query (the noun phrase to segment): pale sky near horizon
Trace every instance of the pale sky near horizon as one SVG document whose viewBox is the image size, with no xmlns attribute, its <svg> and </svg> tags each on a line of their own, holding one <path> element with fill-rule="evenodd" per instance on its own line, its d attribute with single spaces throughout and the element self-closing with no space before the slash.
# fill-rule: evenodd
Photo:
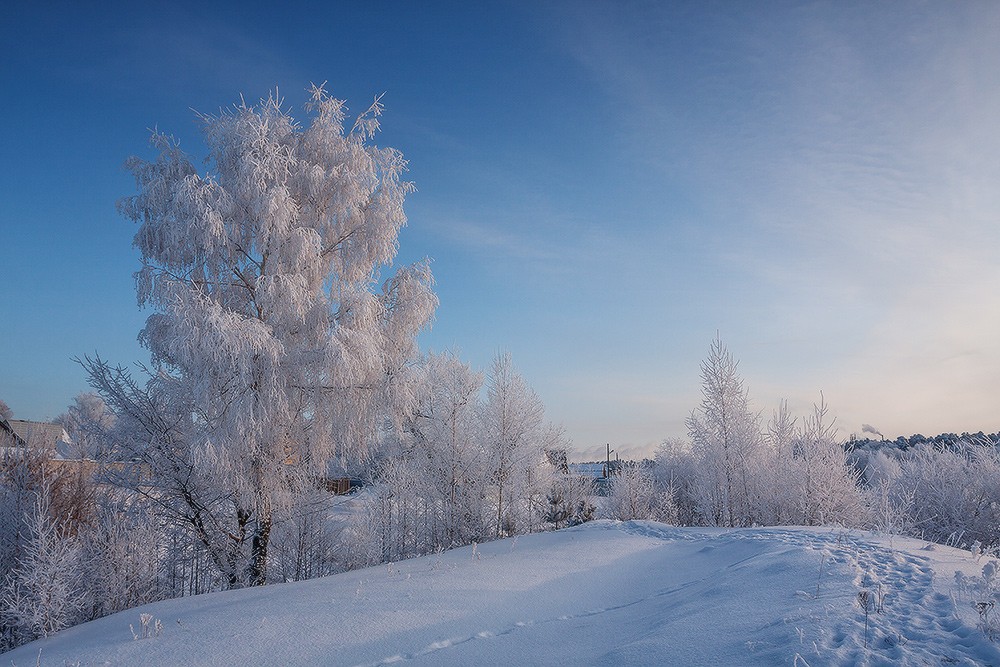
<svg viewBox="0 0 1000 667">
<path fill-rule="evenodd" d="M 131 275 L 139 263 L 130 241 L 135 227 L 115 213 L 114 202 L 135 188 L 121 164 L 131 153 L 149 157 L 147 127 L 175 134 L 190 155 L 204 156 L 192 110 L 209 112 L 278 89 L 299 118 L 309 82 L 321 82 L 358 112 L 385 91 L 382 143 L 402 150 L 418 190 L 406 201 L 409 224 L 400 237 L 399 263 L 431 256 L 441 303 L 433 329 L 421 338 L 424 349 L 454 349 L 479 369 L 503 348 L 545 403 L 549 418 L 564 425 L 579 459 L 598 457 L 608 442 L 625 456 L 643 454 L 665 437 L 685 437 L 684 419 L 700 400 L 699 364 L 718 332 L 738 360 L 754 406 L 767 418 L 782 397 L 802 416 L 822 392 L 845 437 L 869 422 L 887 436 L 1000 430 L 1000 298 L 1000 133 L 1000 4 L 984 2 L 659 3 L 655 2 L 333 3 L 321 10 L 294 3 L 173 3 L 150 9 L 115 1 L 88 9 L 72 3 L 13 2 L 0 23 L 0 79 L 7 94 L 0 116 L 0 396 L 20 419 L 55 418 L 87 384 L 72 358 L 96 352 L 122 365 L 149 359 L 135 339 L 148 313 L 137 309 Z"/>
</svg>

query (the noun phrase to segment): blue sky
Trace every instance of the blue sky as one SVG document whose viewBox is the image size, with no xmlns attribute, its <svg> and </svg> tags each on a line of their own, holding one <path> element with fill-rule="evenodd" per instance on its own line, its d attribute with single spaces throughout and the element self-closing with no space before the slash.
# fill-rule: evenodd
<svg viewBox="0 0 1000 667">
<path fill-rule="evenodd" d="M 801 415 L 823 392 L 845 436 L 870 422 L 887 435 L 999 429 L 1000 153 L 1000 6 L 993 3 L 471 3 L 331 3 L 323 10 L 293 3 L 179 4 L 148 8 L 139 3 L 9 5 L 0 27 L 0 81 L 6 94 L 0 113 L 0 304 L 0 396 L 21 419 L 52 419 L 87 385 L 74 357 L 94 353 L 125 364 L 149 358 L 135 340 L 147 314 L 135 307 L 133 225 L 115 214 L 114 202 L 134 189 L 121 163 L 131 154 L 147 155 L 147 127 L 170 132 L 192 155 L 203 155 L 193 113 L 260 98 L 276 86 L 299 115 L 309 82 L 321 82 L 358 112 L 382 91 L 387 109 L 379 142 L 403 151 L 418 189 L 408 200 L 409 225 L 400 236 L 400 263 L 431 256 L 442 306 L 424 348 L 453 349 L 478 368 L 503 348 L 546 403 L 549 418 L 564 425 L 583 459 L 608 443 L 627 454 L 685 433 L 684 419 L 699 402 L 699 365 L 717 331 L 739 359 L 755 406 L 767 416 L 782 397 Z"/>
</svg>

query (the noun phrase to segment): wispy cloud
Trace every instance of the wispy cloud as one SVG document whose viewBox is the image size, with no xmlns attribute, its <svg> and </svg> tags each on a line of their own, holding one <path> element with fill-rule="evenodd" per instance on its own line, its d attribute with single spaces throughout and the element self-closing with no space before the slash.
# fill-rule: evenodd
<svg viewBox="0 0 1000 667">
<path fill-rule="evenodd" d="M 740 305 L 739 335 L 762 377 L 748 379 L 768 394 L 780 392 L 805 409 L 825 388 L 849 431 L 855 421 L 883 419 L 882 430 L 1000 427 L 991 407 L 1000 399 L 1000 386 L 988 380 L 1000 367 L 995 339 L 1000 313 L 995 307 L 1000 243 L 1000 138 L 993 127 L 1000 112 L 1000 44 L 993 37 L 1000 26 L 1000 8 L 992 6 L 850 7 L 829 3 L 778 11 L 662 6 L 635 10 L 589 5 L 568 22 L 561 35 L 563 45 L 623 111 L 620 148 L 658 173 L 665 183 L 682 183 L 694 191 L 706 259 L 717 267 L 714 281 L 690 289 L 725 308 Z"/>
<path fill-rule="evenodd" d="M 548 262 L 554 260 L 559 256 L 555 249 L 547 247 L 543 240 L 507 230 L 496 224 L 486 224 L 466 219 L 450 218 L 429 218 L 424 224 L 425 229 L 439 237 L 444 242 L 458 246 L 465 250 L 498 259 L 507 260 L 513 259 L 532 262 Z"/>
</svg>

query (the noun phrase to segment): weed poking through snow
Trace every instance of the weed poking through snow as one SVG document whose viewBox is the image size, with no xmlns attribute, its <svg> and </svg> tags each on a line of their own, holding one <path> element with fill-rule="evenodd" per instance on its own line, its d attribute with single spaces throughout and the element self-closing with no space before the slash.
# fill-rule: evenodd
<svg viewBox="0 0 1000 667">
<path fill-rule="evenodd" d="M 994 639 L 998 629 L 994 624 L 990 617 L 991 613 L 995 606 L 994 601 L 977 601 L 972 604 L 980 616 L 979 626 L 981 630 L 990 640 Z"/>
<path fill-rule="evenodd" d="M 867 650 L 868 646 L 869 622 L 869 615 L 871 604 L 871 596 L 868 590 L 860 590 L 857 596 L 858 602 L 864 611 L 865 617 L 865 623 L 864 646 Z"/>
<path fill-rule="evenodd" d="M 158 619 L 154 619 L 153 615 L 148 613 L 140 613 L 140 630 L 137 634 L 131 623 L 129 627 L 134 640 L 146 639 L 154 637 L 159 637 L 163 630 L 162 622 Z"/>
</svg>

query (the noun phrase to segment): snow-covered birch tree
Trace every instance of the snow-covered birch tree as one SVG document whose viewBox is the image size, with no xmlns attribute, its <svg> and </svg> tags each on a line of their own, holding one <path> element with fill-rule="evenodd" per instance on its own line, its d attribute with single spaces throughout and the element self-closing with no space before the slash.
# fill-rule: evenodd
<svg viewBox="0 0 1000 667">
<path fill-rule="evenodd" d="M 496 355 L 487 379 L 487 399 L 482 408 L 483 443 L 489 461 L 490 477 L 496 492 L 496 515 L 495 536 L 499 537 L 516 532 L 517 515 L 514 500 L 517 496 L 530 497 L 531 473 L 541 469 L 544 461 L 543 426 L 544 408 L 540 400 L 514 368 L 509 352 Z"/>
<path fill-rule="evenodd" d="M 274 95 L 253 106 L 242 103 L 217 115 L 198 115 L 210 153 L 203 173 L 170 137 L 154 131 L 151 142 L 159 154 L 151 161 L 135 157 L 126 162 L 136 179 L 138 193 L 119 201 L 120 212 L 140 225 L 134 239 L 143 263 L 135 278 L 139 303 L 154 309 L 139 337 L 153 358 L 147 383 L 99 359 L 85 361 L 91 380 L 119 417 L 117 444 L 149 466 L 159 487 L 155 501 L 195 534 L 231 586 L 264 583 L 273 517 L 301 476 L 320 471 L 330 457 L 359 455 L 370 446 L 387 417 L 399 423 L 413 394 L 408 367 L 416 352 L 415 335 L 429 323 L 437 303 L 427 262 L 401 268 L 379 288 L 380 273 L 396 255 L 398 232 L 405 222 L 403 200 L 413 187 L 401 178 L 407 164 L 398 150 L 374 146 L 382 105 L 377 101 L 348 126 L 345 105 L 318 86 L 311 89 L 308 126 L 299 125 Z"/>
<path fill-rule="evenodd" d="M 478 395 L 483 383 L 483 374 L 474 371 L 453 354 L 428 354 L 422 366 L 423 378 L 419 399 L 408 428 L 411 450 L 410 457 L 424 480 L 425 490 L 435 496 L 431 500 L 438 511 L 435 541 L 445 548 L 482 539 L 487 520 L 484 504 L 487 473 L 484 452 L 478 441 L 477 415 Z"/>
<path fill-rule="evenodd" d="M 701 365 L 703 403 L 686 420 L 696 464 L 696 480 L 694 489 L 703 518 L 709 525 L 732 526 L 750 525 L 756 521 L 758 486 L 757 472 L 762 439 L 758 418 L 749 410 L 748 393 L 738 372 L 738 363 L 718 337 L 712 344 L 709 356 Z"/>
<path fill-rule="evenodd" d="M 800 518 L 799 506 L 798 487 L 789 477 L 794 458 L 792 443 L 797 435 L 796 420 L 789 410 L 787 400 L 782 399 L 779 403 L 778 408 L 773 412 L 763 435 L 764 440 L 762 484 L 766 490 L 762 497 L 760 522 L 770 525 L 780 525 L 797 522 Z"/>
</svg>

